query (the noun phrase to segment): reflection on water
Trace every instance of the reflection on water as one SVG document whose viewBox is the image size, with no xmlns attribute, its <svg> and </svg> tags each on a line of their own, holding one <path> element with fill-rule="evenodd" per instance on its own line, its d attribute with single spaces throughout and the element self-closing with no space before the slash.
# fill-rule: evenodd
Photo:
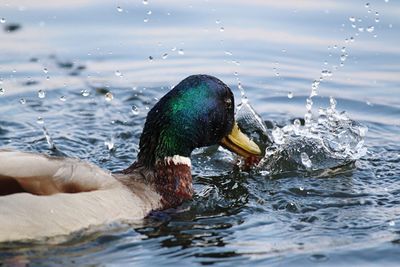
<svg viewBox="0 0 400 267">
<path fill-rule="evenodd" d="M 308 265 L 314 262 L 331 265 L 397 264 L 399 237 L 400 150 L 399 67 L 398 25 L 400 5 L 395 1 L 335 1 L 240 1 L 128 1 L 33 1 L 17 0 L 0 2 L 0 28 L 0 147 L 82 158 L 113 171 L 123 169 L 136 157 L 139 138 L 147 112 L 158 99 L 183 78 L 194 73 L 210 73 L 230 84 L 236 96 L 236 103 L 240 103 L 240 87 L 244 88 L 248 99 L 265 124 L 253 136 L 266 144 L 272 140 L 294 141 L 295 130 L 279 133 L 287 125 L 303 124 L 308 105 L 317 129 L 331 138 L 326 146 L 333 151 L 355 156 L 351 161 L 334 162 L 332 157 L 322 160 L 321 171 L 298 172 L 299 165 L 305 169 L 315 167 L 315 147 L 311 147 L 305 155 L 299 152 L 293 169 L 288 168 L 287 161 L 273 177 L 264 168 L 247 173 L 234 168 L 237 158 L 221 148 L 212 147 L 195 151 L 193 155 L 195 198 L 177 209 L 151 214 L 141 226 L 115 225 L 88 233 L 78 233 L 62 244 L 1 244 L 0 262 L 8 264 L 54 265 L 115 264 L 154 265 L 158 264 L 183 265 L 203 264 Z M 19 30 L 7 31 L 4 27 L 13 23 L 20 25 Z M 347 111 L 348 120 L 342 117 L 331 120 L 343 110 Z M 347 137 L 347 147 L 336 137 L 337 133 Z M 265 159 L 276 166 L 281 162 L 274 156 Z M 362 146 L 357 146 L 362 140 L 367 150 L 366 155 L 360 154 Z M 327 112 L 332 103 L 336 105 L 333 114 L 321 114 Z M 358 130 L 363 129 L 359 124 L 369 128 L 366 136 Z M 322 115 L 328 120 L 328 124 L 317 118 Z M 330 96 L 337 100 L 330 104 Z"/>
</svg>

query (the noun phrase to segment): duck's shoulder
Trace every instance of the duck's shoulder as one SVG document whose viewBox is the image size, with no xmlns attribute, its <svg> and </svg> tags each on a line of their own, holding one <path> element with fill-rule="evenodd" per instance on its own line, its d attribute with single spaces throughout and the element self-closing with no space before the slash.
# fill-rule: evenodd
<svg viewBox="0 0 400 267">
<path fill-rule="evenodd" d="M 108 188 L 118 185 L 119 183 L 110 172 L 104 170 L 93 164 L 78 159 L 59 157 L 52 157 L 45 155 L 34 153 L 4 150 L 0 150 L 0 184 L 5 191 L 7 186 L 12 186 L 15 182 L 19 185 L 21 190 L 34 194 L 43 195 L 48 195 L 63 192 L 69 193 L 87 191 Z"/>
<path fill-rule="evenodd" d="M 143 194 L 148 195 L 157 194 L 157 198 L 159 198 L 159 194 L 156 191 L 155 185 L 156 177 L 156 173 L 154 169 L 147 168 L 142 165 L 135 162 L 131 167 L 127 169 L 120 172 L 112 173 L 113 176 L 118 182 L 138 196 L 142 196 Z"/>
</svg>

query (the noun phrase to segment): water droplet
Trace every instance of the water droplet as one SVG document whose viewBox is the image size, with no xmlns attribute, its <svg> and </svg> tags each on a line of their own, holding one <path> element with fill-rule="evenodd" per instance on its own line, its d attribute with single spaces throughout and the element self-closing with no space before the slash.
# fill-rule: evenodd
<svg viewBox="0 0 400 267">
<path fill-rule="evenodd" d="M 361 126 L 358 128 L 359 134 L 361 137 L 365 137 L 368 131 L 368 128 L 364 126 Z"/>
<path fill-rule="evenodd" d="M 60 101 L 65 102 L 66 101 L 66 97 L 65 96 L 61 96 L 59 99 Z"/>
<path fill-rule="evenodd" d="M 351 24 L 352 29 L 353 28 L 356 28 L 356 25 L 355 24 Z"/>
<path fill-rule="evenodd" d="M 38 117 L 36 122 L 39 124 L 44 124 L 44 122 L 43 118 L 39 116 L 40 117 Z"/>
<path fill-rule="evenodd" d="M 364 32 L 364 27 L 359 27 L 358 30 L 360 32 Z"/>
<path fill-rule="evenodd" d="M 349 17 L 350 22 L 355 22 L 356 20 L 354 16 L 350 16 L 352 17 Z"/>
<path fill-rule="evenodd" d="M 354 37 L 350 37 L 350 42 L 354 42 L 355 38 L 354 40 Z"/>
<path fill-rule="evenodd" d="M 288 96 L 289 99 L 292 99 L 293 97 L 293 93 L 292 92 L 288 92 L 287 96 Z"/>
<path fill-rule="evenodd" d="M 5 18 L 1 18 L 0 21 L 0 23 L 4 24 L 6 21 L 6 19 Z"/>
<path fill-rule="evenodd" d="M 19 100 L 20 104 L 25 105 L 26 104 L 26 100 L 23 98 L 22 98 Z"/>
<path fill-rule="evenodd" d="M 46 75 L 48 73 L 48 69 L 46 68 L 44 68 L 43 71 Z"/>
<path fill-rule="evenodd" d="M 331 77 L 332 76 L 332 72 L 328 70 L 323 70 L 321 73 L 322 77 Z"/>
<path fill-rule="evenodd" d="M 365 5 L 365 8 L 369 8 L 370 6 L 369 2 L 368 4 L 367 2 Z"/>
<path fill-rule="evenodd" d="M 367 28 L 367 32 L 371 32 L 370 33 L 374 31 L 374 26 L 370 26 Z"/>
<path fill-rule="evenodd" d="M 105 95 L 105 100 L 109 102 L 112 100 L 113 100 L 113 94 L 111 92 L 107 92 Z"/>
<path fill-rule="evenodd" d="M 122 75 L 122 73 L 118 70 L 116 70 L 115 73 L 116 76 L 121 77 Z"/>
<path fill-rule="evenodd" d="M 311 168 L 312 164 L 312 163 L 308 155 L 306 154 L 308 153 L 302 152 L 300 156 L 301 156 L 301 161 L 304 166 L 308 169 L 309 168 Z"/>
<path fill-rule="evenodd" d="M 391 220 L 390 222 L 389 220 L 389 225 L 391 226 L 395 226 L 396 222 L 395 224 L 395 221 Z"/>
<path fill-rule="evenodd" d="M 380 19 L 377 17 L 376 19 L 375 17 L 375 22 L 378 23 L 379 23 Z"/>
<path fill-rule="evenodd" d="M 131 107 L 131 108 L 133 115 L 138 115 L 140 112 L 138 107 L 134 105 Z"/>
<path fill-rule="evenodd" d="M 323 125 L 325 125 L 327 120 L 327 118 L 326 113 L 324 109 L 320 108 L 319 110 L 319 114 L 320 114 L 318 118 L 318 124 Z"/>
<path fill-rule="evenodd" d="M 4 88 L 0 88 L 0 95 L 4 95 L 5 91 L 5 89 Z"/>
<path fill-rule="evenodd" d="M 184 55 L 184 50 L 183 49 L 179 49 L 178 52 L 178 54 L 183 55 Z"/>
<path fill-rule="evenodd" d="M 318 89 L 320 82 L 321 81 L 315 80 L 314 80 L 312 84 L 312 89 Z"/>
<path fill-rule="evenodd" d="M 333 111 L 336 107 L 337 101 L 332 97 L 330 97 L 330 107 Z"/>
<path fill-rule="evenodd" d="M 220 24 L 222 22 L 220 20 L 216 20 L 216 24 Z"/>
<path fill-rule="evenodd" d="M 307 98 L 306 101 L 306 108 L 309 112 L 312 108 L 313 102 L 311 98 Z"/>
<path fill-rule="evenodd" d="M 312 121 L 312 114 L 310 110 L 304 115 L 305 124 L 306 126 L 310 126 Z"/>
<path fill-rule="evenodd" d="M 168 57 L 168 53 L 164 53 L 162 56 L 162 59 L 166 59 Z"/>
<path fill-rule="evenodd" d="M 141 2 L 145 5 L 149 4 L 148 3 L 148 0 L 144 0 Z"/>
<path fill-rule="evenodd" d="M 341 50 L 341 52 L 344 52 L 342 53 L 346 52 L 346 47 L 342 47 Z"/>
<path fill-rule="evenodd" d="M 142 21 L 145 23 L 146 23 L 150 20 L 147 18 L 146 18 Z"/>
<path fill-rule="evenodd" d="M 317 88 L 312 88 L 310 95 L 310 97 L 313 97 L 318 95 Z"/>
<path fill-rule="evenodd" d="M 242 97 L 243 97 L 245 93 L 242 85 L 240 81 L 238 81 L 238 88 L 241 93 Z"/>
<path fill-rule="evenodd" d="M 152 11 L 150 9 L 148 12 L 147 10 L 147 15 L 151 15 L 152 13 Z"/>
<path fill-rule="evenodd" d="M 221 27 L 220 30 L 220 32 L 224 32 L 225 28 L 224 30 L 224 27 Z"/>
<path fill-rule="evenodd" d="M 343 63 L 347 58 L 347 54 L 343 54 L 340 56 L 340 59 Z"/>
<path fill-rule="evenodd" d="M 229 51 L 224 51 L 225 54 L 231 56 L 233 55 L 233 53 Z"/>
<path fill-rule="evenodd" d="M 123 10 L 119 5 L 117 8 L 118 13 L 119 12 L 123 12 Z"/>
<path fill-rule="evenodd" d="M 154 58 L 151 56 L 148 57 L 149 61 L 153 61 Z"/>
<path fill-rule="evenodd" d="M 85 97 L 89 96 L 90 94 L 90 92 L 86 89 L 85 89 L 81 91 L 81 95 Z"/>
<path fill-rule="evenodd" d="M 293 122 L 293 124 L 295 128 L 299 128 L 301 125 L 301 121 L 299 119 L 295 119 Z"/>
<path fill-rule="evenodd" d="M 42 99 L 46 97 L 46 92 L 43 90 L 41 88 L 38 92 L 38 97 Z"/>
<path fill-rule="evenodd" d="M 278 127 L 275 127 L 272 131 L 272 136 L 274 140 L 275 143 L 278 144 L 282 144 L 284 143 L 283 134 L 282 130 Z"/>
<path fill-rule="evenodd" d="M 112 138 L 109 140 L 104 141 L 105 146 L 106 146 L 109 151 L 113 150 L 114 146 L 114 142 Z"/>
</svg>

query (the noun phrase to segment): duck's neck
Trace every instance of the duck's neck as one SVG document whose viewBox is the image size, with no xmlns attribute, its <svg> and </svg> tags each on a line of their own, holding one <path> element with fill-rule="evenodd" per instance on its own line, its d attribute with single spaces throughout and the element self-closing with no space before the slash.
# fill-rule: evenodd
<svg viewBox="0 0 400 267">
<path fill-rule="evenodd" d="M 191 169 L 191 162 L 189 158 L 176 155 L 172 157 L 167 157 L 162 160 L 157 161 L 155 165 L 155 187 L 157 192 L 161 195 L 162 199 L 162 204 L 164 208 L 168 208 L 175 207 L 179 205 L 184 201 L 192 198 L 193 192 Z"/>
<path fill-rule="evenodd" d="M 138 173 L 142 176 L 146 183 L 150 183 L 161 197 L 162 210 L 163 209 L 171 208 L 180 205 L 183 201 L 191 199 L 193 195 L 193 191 L 191 169 L 191 162 L 190 158 L 177 155 L 170 157 L 166 157 L 161 160 L 156 160 L 155 165 L 149 168 L 139 162 L 136 162 L 127 169 L 123 171 L 123 173 L 134 176 Z"/>
</svg>

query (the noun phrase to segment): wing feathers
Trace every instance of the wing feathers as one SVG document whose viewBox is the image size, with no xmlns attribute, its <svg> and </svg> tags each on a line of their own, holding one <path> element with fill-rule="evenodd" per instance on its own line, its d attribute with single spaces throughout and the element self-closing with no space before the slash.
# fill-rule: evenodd
<svg viewBox="0 0 400 267">
<path fill-rule="evenodd" d="M 94 165 L 77 159 L 52 157 L 38 154 L 22 152 L 6 151 L 0 151 L 0 186 L 4 188 L 7 186 L 12 186 L 9 179 L 14 179 L 27 192 L 40 195 L 47 195 L 62 192 L 70 193 L 95 190 L 112 187 L 117 182 L 109 172 L 105 171 Z"/>
</svg>

